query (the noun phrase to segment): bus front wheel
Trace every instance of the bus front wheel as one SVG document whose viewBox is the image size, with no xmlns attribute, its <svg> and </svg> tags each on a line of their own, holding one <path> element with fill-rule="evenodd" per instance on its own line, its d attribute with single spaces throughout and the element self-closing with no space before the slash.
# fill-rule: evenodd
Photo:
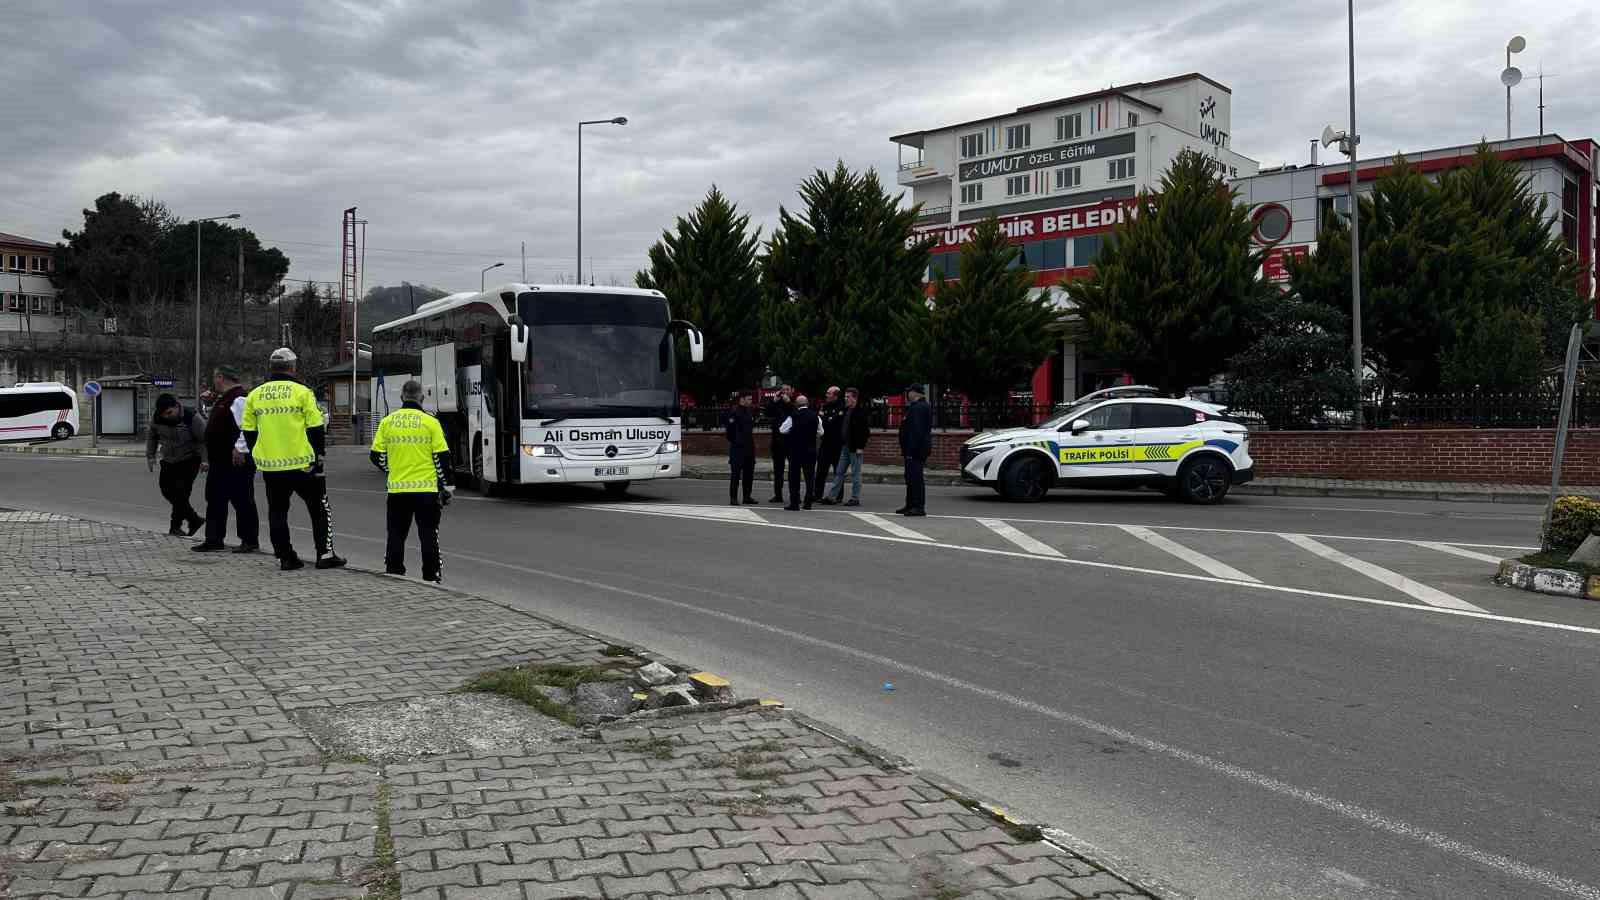
<svg viewBox="0 0 1600 900">
<path fill-rule="evenodd" d="M 71 438 L 73 435 L 72 427 L 68 424 L 63 422 L 55 425 L 50 434 L 54 440 L 65 440 Z"/>
<path fill-rule="evenodd" d="M 483 454 L 481 443 L 474 447 L 472 459 L 472 474 L 473 486 L 479 495 L 485 497 L 494 497 L 499 495 L 500 491 L 498 483 L 485 477 L 483 462 Z"/>
</svg>

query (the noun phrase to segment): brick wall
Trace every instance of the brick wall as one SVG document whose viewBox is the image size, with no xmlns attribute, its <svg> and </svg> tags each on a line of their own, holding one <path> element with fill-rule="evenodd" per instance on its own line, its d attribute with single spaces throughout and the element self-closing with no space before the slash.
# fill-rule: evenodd
<svg viewBox="0 0 1600 900">
<path fill-rule="evenodd" d="M 1356 432 L 1253 432 L 1250 443 L 1258 477 L 1287 476 L 1323 478 L 1547 484 L 1554 440 L 1554 430 L 1387 430 Z M 1563 484 L 1600 485 L 1600 429 L 1581 429 L 1570 432 L 1565 459 Z M 972 435 L 969 431 L 935 432 L 930 469 L 955 470 L 961 444 Z M 900 463 L 897 434 L 889 431 L 874 432 L 867 451 L 867 462 L 892 465 Z M 726 440 L 720 432 L 688 432 L 684 436 L 686 454 L 726 456 Z M 768 434 L 761 430 L 756 436 L 758 458 L 768 457 Z"/>
<path fill-rule="evenodd" d="M 1251 434 L 1250 445 L 1258 476 L 1290 476 L 1359 479 L 1447 481 L 1548 484 L 1554 443 L 1554 430 L 1477 429 L 1473 430 L 1384 430 L 1357 432 L 1257 432 Z M 1563 484 L 1600 484 L 1600 428 L 1570 431 L 1564 461 Z"/>
</svg>

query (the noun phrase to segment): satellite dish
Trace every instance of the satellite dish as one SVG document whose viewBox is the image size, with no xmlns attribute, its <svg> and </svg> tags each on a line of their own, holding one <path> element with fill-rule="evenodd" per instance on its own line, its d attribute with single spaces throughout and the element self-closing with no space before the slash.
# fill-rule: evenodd
<svg viewBox="0 0 1600 900">
<path fill-rule="evenodd" d="M 1320 139 L 1322 144 L 1325 148 L 1344 139 L 1346 133 L 1339 131 L 1335 131 L 1331 125 L 1325 126 Z"/>
<path fill-rule="evenodd" d="M 1513 37 L 1508 43 L 1507 50 L 1512 53 L 1520 53 L 1526 48 L 1526 39 L 1522 36 L 1518 35 Z"/>
<path fill-rule="evenodd" d="M 1518 67 L 1512 66 L 1506 68 L 1502 73 L 1500 77 L 1502 84 L 1509 88 L 1518 85 L 1524 76 Z"/>
</svg>

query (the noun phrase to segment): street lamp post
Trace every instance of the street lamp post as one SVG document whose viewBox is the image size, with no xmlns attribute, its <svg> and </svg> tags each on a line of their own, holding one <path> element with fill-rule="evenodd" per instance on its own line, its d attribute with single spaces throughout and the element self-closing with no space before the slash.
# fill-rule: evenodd
<svg viewBox="0 0 1600 900">
<path fill-rule="evenodd" d="M 505 262 L 501 261 L 485 267 L 480 272 L 480 294 L 485 288 L 485 280 L 487 271 L 503 266 Z"/>
<path fill-rule="evenodd" d="M 241 218 L 241 214 L 233 213 L 224 215 L 198 219 L 195 220 L 196 234 L 196 285 L 194 303 L 195 321 L 193 382 L 198 395 L 203 389 L 201 370 L 201 303 L 200 299 L 201 281 L 201 224 L 208 221 L 233 220 Z"/>
<path fill-rule="evenodd" d="M 1349 96 L 1349 116 L 1348 145 L 1352 256 L 1352 340 L 1353 373 L 1357 390 L 1353 415 L 1353 425 L 1356 430 L 1363 428 L 1363 380 L 1364 370 L 1362 342 L 1358 179 L 1358 145 L 1360 140 L 1356 127 L 1356 110 L 1353 13 L 1353 0 L 1347 1 Z"/>
<path fill-rule="evenodd" d="M 577 283 L 582 284 L 582 252 L 581 199 L 582 177 L 581 149 L 582 129 L 585 125 L 605 124 L 626 125 L 628 121 L 624 115 L 608 119 L 586 120 L 578 122 L 578 141 L 577 152 L 578 174 L 577 219 Z"/>
</svg>

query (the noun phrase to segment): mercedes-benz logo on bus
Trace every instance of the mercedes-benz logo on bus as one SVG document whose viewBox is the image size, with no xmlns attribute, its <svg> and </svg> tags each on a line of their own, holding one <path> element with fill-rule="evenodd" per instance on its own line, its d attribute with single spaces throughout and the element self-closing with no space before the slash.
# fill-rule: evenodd
<svg viewBox="0 0 1600 900">
<path fill-rule="evenodd" d="M 615 458 L 618 454 L 618 448 L 614 445 L 608 445 L 605 449 L 605 455 L 609 458 Z"/>
</svg>

